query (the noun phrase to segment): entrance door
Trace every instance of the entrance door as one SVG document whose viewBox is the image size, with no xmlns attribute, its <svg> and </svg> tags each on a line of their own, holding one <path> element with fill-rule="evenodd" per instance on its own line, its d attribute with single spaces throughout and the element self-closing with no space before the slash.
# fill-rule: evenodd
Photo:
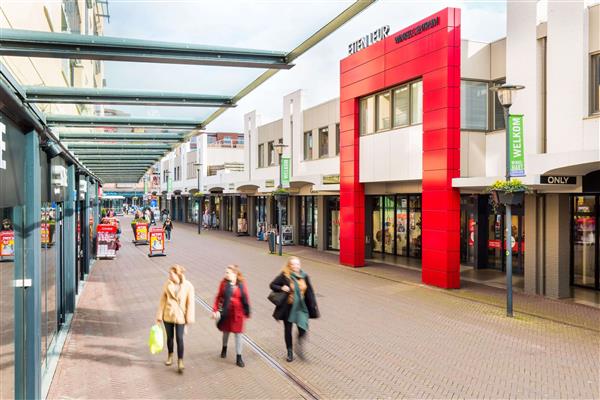
<svg viewBox="0 0 600 400">
<path fill-rule="evenodd" d="M 572 221 L 572 256 L 571 281 L 573 285 L 586 287 L 600 290 L 600 284 L 599 247 L 597 243 L 599 235 L 598 218 L 599 195 L 589 195 L 587 196 L 573 196 Z"/>
<path fill-rule="evenodd" d="M 504 256 L 506 247 L 505 238 L 505 214 L 496 214 L 490 206 L 488 220 L 488 268 L 495 269 L 502 271 L 506 271 L 506 257 Z M 513 273 L 518 274 L 523 274 L 524 264 L 524 233 L 523 210 L 523 206 L 512 206 L 512 213 L 511 239 L 512 245 L 512 258 Z"/>
</svg>

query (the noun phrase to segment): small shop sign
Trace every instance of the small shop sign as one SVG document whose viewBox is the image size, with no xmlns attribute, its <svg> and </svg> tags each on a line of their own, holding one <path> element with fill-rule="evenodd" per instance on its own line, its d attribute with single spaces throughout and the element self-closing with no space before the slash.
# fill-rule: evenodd
<svg viewBox="0 0 600 400">
<path fill-rule="evenodd" d="M 151 227 L 149 233 L 149 252 L 148 257 L 162 256 L 166 256 L 165 249 L 165 240 L 164 229 L 157 227 Z"/>
<path fill-rule="evenodd" d="M 270 180 L 265 180 L 265 187 L 274 187 L 275 185 L 275 183 L 273 179 L 268 179 Z"/>
<path fill-rule="evenodd" d="M 340 178 L 339 174 L 334 174 L 330 175 L 324 175 L 322 178 L 322 184 L 339 184 L 340 182 Z"/>
<path fill-rule="evenodd" d="M 523 115 L 510 115 L 508 119 L 509 127 L 508 133 L 509 133 L 509 152 L 510 177 L 521 177 L 525 176 L 524 159 Z"/>
<path fill-rule="evenodd" d="M 96 229 L 97 231 L 97 258 L 115 258 L 117 250 L 117 226 L 112 223 L 108 224 L 99 224 Z"/>
<path fill-rule="evenodd" d="M 553 175 L 551 176 L 540 176 L 540 184 L 559 185 L 575 185 L 576 183 L 576 177 L 574 176 L 557 176 Z"/>
</svg>

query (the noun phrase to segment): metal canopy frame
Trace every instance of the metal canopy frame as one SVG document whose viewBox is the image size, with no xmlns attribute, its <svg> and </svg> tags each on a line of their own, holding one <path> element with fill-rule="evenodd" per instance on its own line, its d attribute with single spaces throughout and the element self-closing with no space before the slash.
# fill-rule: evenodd
<svg viewBox="0 0 600 400">
<path fill-rule="evenodd" d="M 227 108 L 237 106 L 230 96 L 154 91 L 145 91 L 114 89 L 59 87 L 25 86 L 25 102 L 34 103 L 53 103 L 131 105 L 171 106 L 186 107 L 222 107 Z"/>
<path fill-rule="evenodd" d="M 315 33 L 290 52 L 269 51 L 172 43 L 147 40 L 3 29 L 0 38 L 0 56 L 19 56 L 70 59 L 80 59 L 238 67 L 267 69 L 259 76 L 233 96 L 186 93 L 88 88 L 65 88 L 32 86 L 20 87 L 0 63 L 0 72 L 10 83 L 16 96 L 29 107 L 52 137 L 60 137 L 60 145 L 75 155 L 75 159 L 97 173 L 98 178 L 117 183 L 137 181 L 157 162 L 177 145 L 200 133 L 205 127 L 247 95 L 282 69 L 293 68 L 292 62 L 305 53 L 351 19 L 372 4 L 376 0 L 357 0 Z M 212 107 L 218 109 L 203 121 L 172 118 L 144 118 L 121 116 L 44 115 L 37 110 L 35 103 L 102 104 L 195 107 Z M 60 130 L 60 135 L 54 135 L 49 127 L 77 127 L 91 129 L 91 132 Z M 94 131 L 93 128 L 140 128 L 142 132 Z M 164 132 L 150 132 L 146 129 L 158 129 Z"/>
</svg>

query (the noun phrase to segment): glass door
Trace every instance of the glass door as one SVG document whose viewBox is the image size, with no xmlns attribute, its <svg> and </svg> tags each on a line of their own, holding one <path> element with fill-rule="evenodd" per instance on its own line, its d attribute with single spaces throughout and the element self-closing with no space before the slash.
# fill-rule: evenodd
<svg viewBox="0 0 600 400">
<path fill-rule="evenodd" d="M 408 256 L 408 196 L 398 196 L 396 204 L 397 205 L 396 210 L 396 255 L 401 256 Z"/>
<path fill-rule="evenodd" d="M 598 196 L 573 196 L 572 223 L 572 259 L 571 280 L 573 285 L 600 289 L 599 282 L 598 265 L 599 261 L 597 240 L 598 238 Z"/>
<path fill-rule="evenodd" d="M 383 219 L 382 200 L 381 196 L 371 197 L 372 207 L 372 224 L 373 252 L 382 252 L 383 246 L 384 237 L 383 226 Z"/>
</svg>

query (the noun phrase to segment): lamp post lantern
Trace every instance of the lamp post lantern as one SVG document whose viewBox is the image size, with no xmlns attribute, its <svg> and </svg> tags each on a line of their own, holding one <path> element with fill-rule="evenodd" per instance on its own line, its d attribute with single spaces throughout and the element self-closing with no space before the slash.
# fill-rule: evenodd
<svg viewBox="0 0 600 400">
<path fill-rule="evenodd" d="M 509 120 L 509 113 L 512 102 L 513 92 L 524 89 L 523 85 L 514 85 L 505 84 L 497 86 L 491 87 L 490 90 L 496 92 L 498 99 L 504 110 L 505 134 L 505 143 L 506 151 L 505 158 L 506 166 L 505 176 L 507 183 L 511 177 L 510 162 L 510 143 L 509 128 L 508 124 Z M 505 204 L 505 238 L 506 260 L 506 275 L 507 297 L 507 304 L 506 308 L 508 317 L 513 317 L 513 295 L 512 272 L 512 212 L 510 204 Z"/>
<path fill-rule="evenodd" d="M 200 190 L 201 186 L 200 179 L 200 175 L 202 167 L 203 164 L 199 162 L 196 162 L 193 164 L 196 169 L 197 173 L 197 200 L 196 198 L 197 204 L 197 226 L 198 234 L 200 234 L 202 229 L 201 212 Z"/>
<path fill-rule="evenodd" d="M 282 193 L 277 194 L 278 210 L 278 234 L 279 238 L 278 255 L 282 257 L 282 243 L 283 239 L 282 228 L 282 215 L 283 199 L 284 197 Z M 284 148 L 288 146 L 282 143 L 278 143 L 273 145 L 278 155 L 279 175 L 278 190 L 282 190 L 282 165 L 281 161 Z"/>
</svg>

